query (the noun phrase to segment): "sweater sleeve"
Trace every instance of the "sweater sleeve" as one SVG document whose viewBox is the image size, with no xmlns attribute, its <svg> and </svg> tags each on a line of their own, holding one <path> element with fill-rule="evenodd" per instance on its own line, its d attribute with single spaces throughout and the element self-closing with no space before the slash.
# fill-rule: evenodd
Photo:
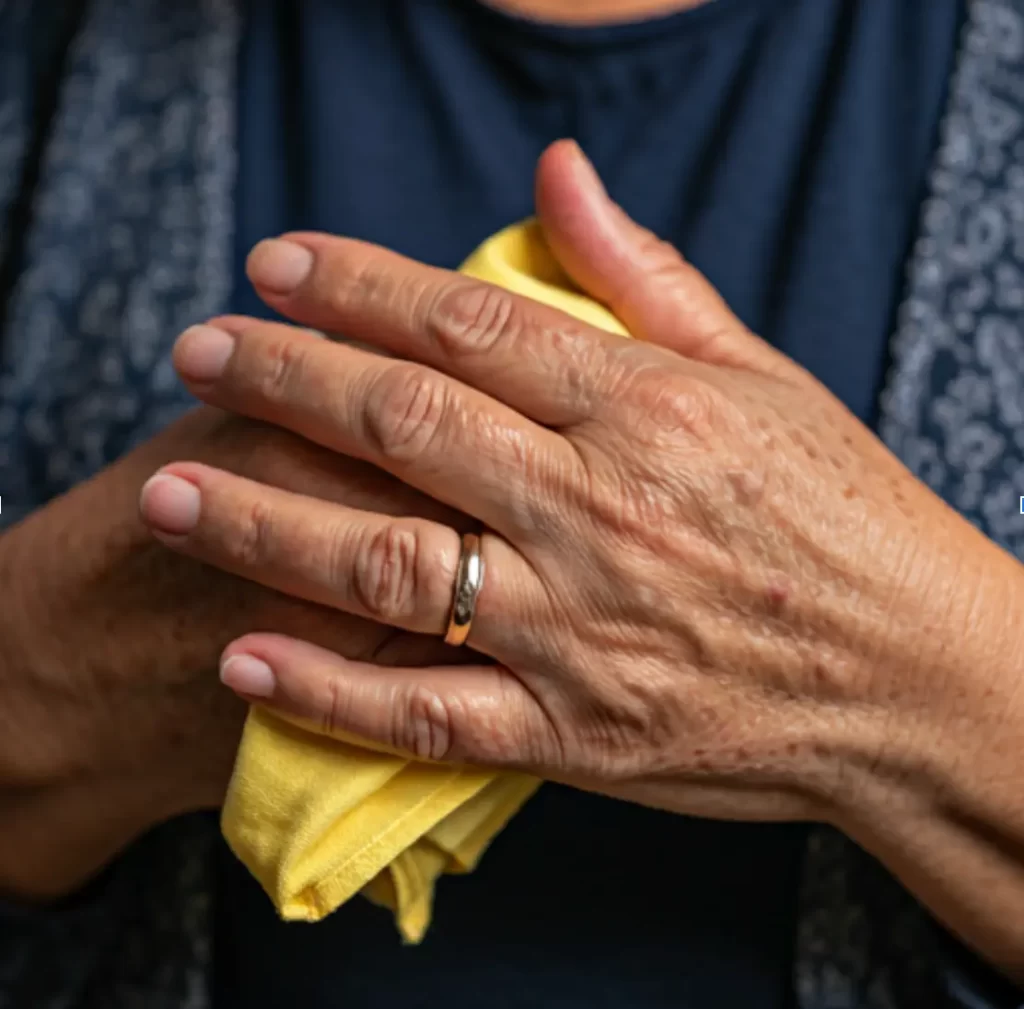
<svg viewBox="0 0 1024 1009">
<path fill-rule="evenodd" d="M 126 862 L 115 866 L 87 889 L 59 907 L 33 908 L 0 901 L 0 1008 L 5 1009 L 64 1009 L 78 1004 L 118 928 L 133 866 Z M 32 163 L 39 136 L 47 130 L 48 94 L 54 92 L 63 56 L 62 47 L 84 5 L 80 0 L 62 0 L 53 4 L 37 4 L 30 0 L 0 0 L 0 306 L 16 267 L 19 215 L 31 187 Z"/>
<path fill-rule="evenodd" d="M 125 853 L 101 878 L 62 905 L 39 909 L 0 903 L 0 1009 L 207 1009 L 209 1002 L 212 873 L 214 845 L 218 834 L 216 814 L 195 814 L 157 827 Z"/>
<path fill-rule="evenodd" d="M 87 991 L 101 964 L 107 960 L 123 919 L 130 889 L 129 880 L 133 867 L 129 860 L 116 865 L 82 892 L 58 906 L 30 907 L 9 902 L 0 903 L 0 1005 L 5 1009 L 69 1009 L 85 1004 Z"/>
<path fill-rule="evenodd" d="M 17 273 L 20 239 L 37 178 L 42 152 L 60 93 L 66 56 L 91 0 L 57 0 L 41 5 L 33 0 L 0 0 L 0 315 Z"/>
</svg>

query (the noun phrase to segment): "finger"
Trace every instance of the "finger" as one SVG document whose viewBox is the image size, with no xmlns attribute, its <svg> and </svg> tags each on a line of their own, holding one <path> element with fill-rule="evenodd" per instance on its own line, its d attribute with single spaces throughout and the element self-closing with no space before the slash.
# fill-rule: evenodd
<svg viewBox="0 0 1024 1009">
<path fill-rule="evenodd" d="M 223 439 L 219 444 L 215 441 L 206 461 L 265 484 L 310 497 L 392 515 L 417 515 L 467 531 L 475 525 L 465 514 L 441 503 L 366 462 L 350 458 L 341 458 L 334 452 L 277 426 L 235 417 L 237 423 L 216 431 L 213 437 Z"/>
<path fill-rule="evenodd" d="M 211 405 L 281 426 L 333 451 L 369 462 L 425 493 L 472 516 L 510 539 L 552 518 L 552 486 L 573 479 L 580 462 L 565 439 L 484 394 L 430 368 L 313 338 L 285 325 L 248 320 L 223 329 L 196 326 L 181 336 L 174 350 L 174 362 L 190 391 Z M 227 345 L 216 360 L 210 346 Z"/>
<path fill-rule="evenodd" d="M 518 770 L 558 767 L 561 749 L 557 732 L 544 709 L 524 683 L 502 666 L 455 666 L 420 669 L 395 669 L 346 659 L 313 645 L 276 635 L 249 635 L 230 644 L 222 656 L 221 679 L 242 696 L 314 726 L 323 734 L 347 740 L 363 740 L 416 759 Z"/>
<path fill-rule="evenodd" d="M 564 140 L 549 147 L 539 162 L 536 180 L 536 201 L 539 219 L 550 247 L 566 272 L 590 295 L 608 306 L 635 336 L 707 363 L 772 371 L 785 367 L 786 358 L 745 328 L 708 281 L 670 245 L 633 221 L 608 195 L 588 159 L 574 142 Z"/>
<path fill-rule="evenodd" d="M 628 368 L 622 338 L 587 325 L 558 310 L 488 284 L 444 270 L 432 268 L 368 243 L 316 234 L 297 234 L 261 243 L 250 253 L 248 275 L 265 301 L 286 317 L 375 346 L 403 358 L 419 361 L 462 380 L 545 425 L 561 428 L 587 419 L 605 399 L 617 375 Z M 287 264 L 303 259 L 309 271 L 302 279 Z"/>
<path fill-rule="evenodd" d="M 140 513 L 153 532 L 168 546 L 191 557 L 283 593 L 412 632 L 443 636 L 447 629 L 461 548 L 460 536 L 451 528 L 425 519 L 382 515 L 308 498 L 193 462 L 166 466 L 147 482 L 140 496 Z M 475 649 L 509 660 L 510 643 L 518 658 L 523 655 L 523 635 L 512 633 L 512 627 L 521 627 L 537 591 L 536 578 L 524 560 L 499 537 L 485 535 L 481 547 L 486 570 L 469 639 Z"/>
</svg>

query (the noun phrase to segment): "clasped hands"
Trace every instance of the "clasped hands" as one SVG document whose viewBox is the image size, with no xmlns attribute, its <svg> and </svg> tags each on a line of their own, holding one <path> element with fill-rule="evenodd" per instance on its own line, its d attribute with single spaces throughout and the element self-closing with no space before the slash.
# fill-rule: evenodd
<svg viewBox="0 0 1024 1009">
<path fill-rule="evenodd" d="M 615 207 L 574 144 L 549 148 L 538 168 L 537 210 L 553 253 L 583 290 L 609 307 L 638 339 L 627 341 L 502 290 L 357 241 L 305 233 L 263 243 L 250 255 L 249 276 L 266 303 L 304 329 L 234 316 L 185 332 L 175 348 L 175 367 L 192 392 L 208 404 L 281 427 L 343 455 L 363 460 L 464 514 L 483 531 L 484 580 L 469 642 L 447 665 L 412 670 L 350 660 L 303 641 L 257 632 L 230 643 L 223 655 L 222 679 L 247 699 L 420 758 L 517 770 L 680 812 L 733 819 L 833 819 L 866 776 L 920 761 L 943 730 L 946 706 L 936 695 L 951 668 L 950 649 L 971 619 L 970 573 L 963 564 L 983 539 L 933 497 L 819 382 L 747 330 L 694 268 Z M 425 517 L 362 510 L 303 496 L 184 460 L 162 468 L 142 492 L 142 516 L 170 548 L 291 595 L 413 632 L 444 635 L 460 549 L 459 531 Z M 322 340 L 312 329 L 343 334 L 359 344 Z"/>
</svg>

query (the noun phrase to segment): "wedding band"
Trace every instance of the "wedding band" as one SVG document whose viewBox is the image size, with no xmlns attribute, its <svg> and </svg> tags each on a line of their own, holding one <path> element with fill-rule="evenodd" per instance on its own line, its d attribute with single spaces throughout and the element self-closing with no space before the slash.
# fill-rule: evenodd
<svg viewBox="0 0 1024 1009">
<path fill-rule="evenodd" d="M 462 536 L 462 547 L 455 581 L 453 597 L 447 631 L 444 638 L 446 644 L 457 646 L 464 645 L 470 633 L 478 597 L 483 583 L 484 571 L 480 535 L 467 533 Z"/>
</svg>

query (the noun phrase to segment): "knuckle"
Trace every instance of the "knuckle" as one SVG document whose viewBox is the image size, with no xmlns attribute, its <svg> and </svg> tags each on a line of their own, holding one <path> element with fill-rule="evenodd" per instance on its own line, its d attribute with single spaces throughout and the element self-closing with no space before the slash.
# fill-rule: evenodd
<svg viewBox="0 0 1024 1009">
<path fill-rule="evenodd" d="M 679 376 L 667 376 L 663 373 L 649 372 L 635 375 L 631 381 L 630 398 L 644 422 L 643 426 L 668 435 L 685 434 L 703 438 L 712 430 L 727 404 L 725 397 L 718 389 L 702 379 Z"/>
<path fill-rule="evenodd" d="M 385 458 L 398 462 L 407 462 L 426 452 L 441 430 L 449 408 L 447 385 L 442 377 L 420 367 L 398 364 L 384 371 L 369 390 L 364 406 L 364 427 L 367 436 Z"/>
<path fill-rule="evenodd" d="M 269 343 L 261 357 L 262 368 L 256 382 L 258 394 L 266 401 L 273 403 L 280 403 L 286 401 L 291 393 L 299 386 L 306 357 L 306 351 L 301 342 L 285 338 L 278 338 Z"/>
<path fill-rule="evenodd" d="M 671 383 L 656 400 L 653 416 L 671 430 L 681 430 L 696 433 L 708 428 L 718 412 L 718 395 L 712 388 L 703 383 Z"/>
<path fill-rule="evenodd" d="M 451 755 L 453 747 L 453 720 L 451 711 L 443 699 L 433 690 L 422 684 L 413 684 L 404 689 L 405 696 L 397 700 L 393 707 L 392 735 L 396 748 L 407 751 L 418 759 L 440 761 Z"/>
<path fill-rule="evenodd" d="M 230 554 L 241 565 L 247 567 L 257 567 L 266 563 L 271 555 L 274 532 L 273 509 L 264 501 L 256 498 L 241 513 L 238 524 L 238 532 L 230 546 Z"/>
<path fill-rule="evenodd" d="M 452 356 L 485 353 L 500 345 L 507 347 L 513 344 L 521 333 L 525 324 L 523 313 L 513 296 L 501 289 L 484 284 L 468 284 L 458 281 L 441 295 L 428 315 L 428 326 L 434 340 L 443 351 Z"/>
<path fill-rule="evenodd" d="M 351 311 L 353 300 L 361 303 L 374 304 L 389 298 L 394 285 L 390 276 L 375 260 L 351 254 L 347 246 L 334 252 L 331 262 L 331 269 L 324 272 L 324 286 L 321 296 L 326 305 L 342 318 Z"/>
<path fill-rule="evenodd" d="M 324 682 L 324 688 L 326 696 L 320 708 L 320 724 L 321 732 L 328 737 L 343 731 L 350 724 L 351 692 L 345 689 L 345 684 L 342 678 L 337 676 L 329 676 Z"/>
<path fill-rule="evenodd" d="M 688 265 L 674 245 L 661 238 L 654 233 L 644 229 L 640 243 L 637 259 L 644 264 L 644 275 L 650 281 L 659 282 L 663 280 L 677 281 L 684 275 Z"/>
<path fill-rule="evenodd" d="M 419 588 L 418 568 L 421 549 L 416 531 L 390 523 L 383 528 L 363 537 L 356 546 L 351 571 L 351 587 L 356 600 L 373 619 L 389 624 L 405 621 L 415 610 Z"/>
</svg>

